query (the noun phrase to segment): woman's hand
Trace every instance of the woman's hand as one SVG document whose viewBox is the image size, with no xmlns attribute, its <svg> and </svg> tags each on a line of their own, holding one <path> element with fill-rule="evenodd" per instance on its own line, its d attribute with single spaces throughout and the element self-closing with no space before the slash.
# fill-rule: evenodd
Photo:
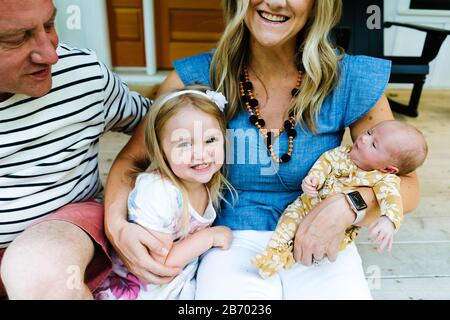
<svg viewBox="0 0 450 320">
<path fill-rule="evenodd" d="M 116 252 L 128 270 L 136 276 L 142 281 L 146 283 L 161 284 L 169 282 L 181 271 L 180 268 L 169 267 L 155 260 L 150 253 L 150 252 L 157 256 L 161 256 L 166 257 L 168 253 L 168 249 L 164 247 L 163 243 L 153 236 L 146 230 L 142 227 L 136 224 L 128 222 L 124 220 L 119 225 L 112 228 L 107 228 L 107 235 L 111 242 Z"/>
<path fill-rule="evenodd" d="M 322 260 L 325 256 L 332 262 L 336 260 L 337 255 L 340 244 L 344 238 L 346 229 L 351 225 L 355 218 L 355 214 L 350 208 L 343 194 L 335 194 L 322 201 L 313 209 L 308 214 L 300 225 L 295 236 L 294 249 L 294 257 L 297 262 L 309 267 L 314 260 Z"/>
</svg>

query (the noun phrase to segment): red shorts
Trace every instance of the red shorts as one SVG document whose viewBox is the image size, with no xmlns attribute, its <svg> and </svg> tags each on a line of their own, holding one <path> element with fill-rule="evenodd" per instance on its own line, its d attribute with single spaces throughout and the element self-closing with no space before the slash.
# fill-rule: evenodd
<svg viewBox="0 0 450 320">
<path fill-rule="evenodd" d="M 94 256 L 87 268 L 85 274 L 85 281 L 90 290 L 94 291 L 110 273 L 112 268 L 112 263 L 110 254 L 111 248 L 104 231 L 104 210 L 103 205 L 93 201 L 87 201 L 68 205 L 53 213 L 38 220 L 28 227 L 29 228 L 37 224 L 45 221 L 58 220 L 65 221 L 73 224 L 84 230 L 91 238 L 94 242 L 95 246 L 95 251 Z M 0 297 L 7 296 L 0 277 Z M 0 249 L 0 265 L 4 253 L 6 249 Z"/>
</svg>

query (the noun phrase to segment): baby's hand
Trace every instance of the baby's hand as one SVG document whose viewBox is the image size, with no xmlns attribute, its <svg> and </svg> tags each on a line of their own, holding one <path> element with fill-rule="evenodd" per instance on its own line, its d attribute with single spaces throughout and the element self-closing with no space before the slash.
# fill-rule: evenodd
<svg viewBox="0 0 450 320">
<path fill-rule="evenodd" d="M 370 235 L 373 243 L 378 244 L 378 252 L 382 252 L 386 247 L 390 253 L 392 247 L 394 234 L 395 232 L 395 227 L 392 221 L 386 216 L 382 216 L 373 223 L 369 228 Z"/>
<path fill-rule="evenodd" d="M 314 176 L 310 175 L 312 176 L 307 176 L 303 179 L 302 184 L 302 188 L 303 192 L 307 194 L 310 197 L 316 197 L 318 194 L 317 188 L 318 184 L 318 178 Z"/>
<path fill-rule="evenodd" d="M 217 227 L 212 227 L 210 228 L 213 233 L 213 247 L 217 247 L 223 250 L 227 250 L 230 246 L 232 239 L 232 233 L 230 229 L 230 228 L 223 226 L 215 226 Z"/>
</svg>

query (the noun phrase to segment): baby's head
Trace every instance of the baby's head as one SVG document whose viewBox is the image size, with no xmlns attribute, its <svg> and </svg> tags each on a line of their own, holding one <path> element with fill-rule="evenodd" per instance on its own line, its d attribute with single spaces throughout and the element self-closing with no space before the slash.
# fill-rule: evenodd
<svg viewBox="0 0 450 320">
<path fill-rule="evenodd" d="M 423 135 L 419 130 L 412 126 L 398 121 L 383 121 L 359 136 L 354 143 L 350 155 L 351 160 L 360 168 L 365 171 L 378 170 L 382 172 L 403 175 L 411 172 L 422 165 L 427 155 L 428 149 L 427 144 Z"/>
<path fill-rule="evenodd" d="M 145 143 L 147 147 L 149 159 L 151 163 L 150 171 L 157 170 L 174 181 L 184 183 L 199 183 L 206 184 L 217 177 L 224 162 L 224 152 L 226 127 L 224 114 L 213 100 L 205 94 L 206 88 L 195 86 L 172 92 L 157 99 L 150 109 L 146 126 Z"/>
</svg>

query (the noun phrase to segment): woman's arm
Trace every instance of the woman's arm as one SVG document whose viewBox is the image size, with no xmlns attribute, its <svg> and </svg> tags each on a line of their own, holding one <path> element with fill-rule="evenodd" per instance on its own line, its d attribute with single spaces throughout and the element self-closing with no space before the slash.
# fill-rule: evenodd
<svg viewBox="0 0 450 320">
<path fill-rule="evenodd" d="M 326 254 L 329 260 L 333 261 L 336 259 L 339 246 L 345 235 L 345 231 L 354 221 L 355 215 L 342 194 L 337 194 L 327 198 L 312 210 L 308 214 L 300 226 L 296 234 L 294 248 L 294 256 L 297 261 L 307 266 L 311 265 L 313 259 L 321 259 Z M 394 120 L 387 98 L 384 95 L 373 108 L 362 118 L 355 123 L 350 127 L 351 135 L 353 139 L 361 133 L 383 120 Z M 409 175 L 401 177 L 401 193 L 405 212 L 413 210 L 418 204 L 419 187 L 416 175 L 413 173 Z M 366 217 L 358 224 L 362 226 L 368 226 L 379 217 L 379 210 L 377 200 L 371 188 L 360 188 L 358 189 L 365 200 L 368 206 Z"/>
<path fill-rule="evenodd" d="M 145 145 L 144 141 L 145 121 L 143 121 L 136 129 L 133 135 L 129 141 L 121 151 L 114 162 L 109 173 L 105 193 L 105 232 L 119 256 L 130 271 L 143 281 L 149 283 L 162 283 L 167 282 L 180 271 L 178 268 L 169 268 L 155 261 L 149 253 L 149 251 L 164 255 L 168 253 L 168 248 L 164 248 L 163 244 L 141 227 L 127 221 L 127 198 L 132 189 L 134 182 L 131 173 L 139 168 L 144 172 L 146 162 Z M 173 89 L 182 87 L 183 85 L 176 72 L 171 72 L 165 81 L 161 86 L 157 94 Z"/>
<path fill-rule="evenodd" d="M 374 126 L 378 123 L 385 120 L 394 120 L 387 98 L 384 95 L 372 110 L 362 118 L 350 126 L 350 131 L 352 139 L 355 140 L 357 136 Z M 400 187 L 404 211 L 406 213 L 413 211 L 418 205 L 420 196 L 419 183 L 416 173 L 414 172 L 407 175 L 400 176 L 401 180 L 401 189 Z M 358 225 L 367 227 L 379 217 L 379 210 L 377 200 L 374 193 L 371 188 L 358 188 L 360 192 L 368 205 L 368 209 L 366 216 Z"/>
</svg>

